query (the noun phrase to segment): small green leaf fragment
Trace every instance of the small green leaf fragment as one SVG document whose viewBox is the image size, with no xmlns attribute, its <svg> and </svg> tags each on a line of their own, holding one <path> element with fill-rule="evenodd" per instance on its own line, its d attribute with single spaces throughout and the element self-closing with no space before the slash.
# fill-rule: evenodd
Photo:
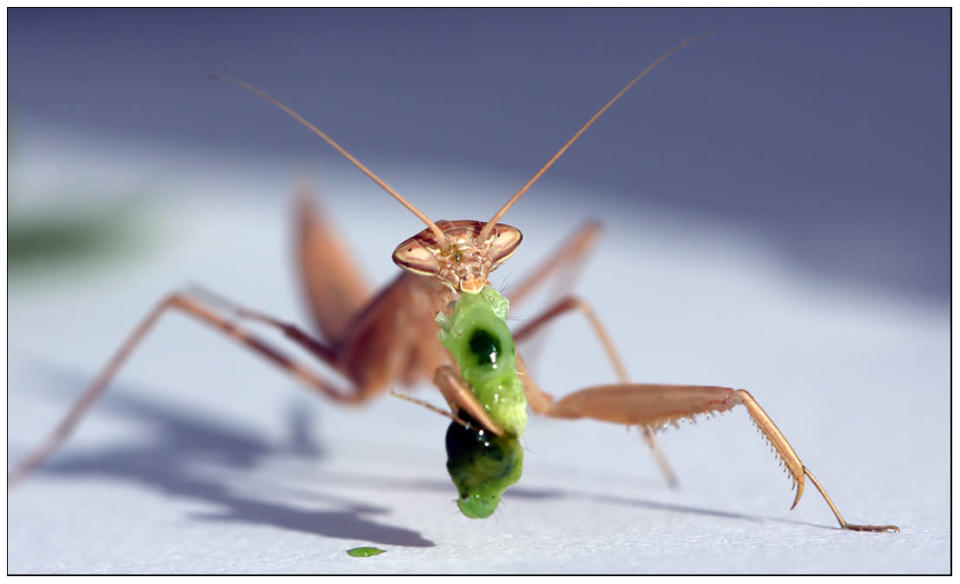
<svg viewBox="0 0 960 584">
<path fill-rule="evenodd" d="M 377 555 L 385 552 L 386 550 L 381 549 L 374 547 L 358 547 L 347 550 L 347 554 L 353 557 L 368 557 Z"/>
</svg>

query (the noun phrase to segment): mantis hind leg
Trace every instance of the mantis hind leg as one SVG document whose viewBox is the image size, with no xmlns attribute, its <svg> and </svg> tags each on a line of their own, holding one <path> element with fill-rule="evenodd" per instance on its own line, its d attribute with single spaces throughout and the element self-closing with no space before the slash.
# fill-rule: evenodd
<svg viewBox="0 0 960 584">
<path fill-rule="evenodd" d="M 577 297 L 569 296 L 560 300 L 525 325 L 513 334 L 515 341 L 519 343 L 538 332 L 551 321 L 560 316 L 574 310 L 579 311 L 586 318 L 609 360 L 620 382 L 626 384 L 629 380 L 626 369 L 615 348 L 599 319 L 587 303 Z M 651 428 L 640 425 L 640 431 L 648 445 L 655 460 L 669 486 L 675 489 L 678 485 L 678 481 Z M 525 365 L 521 364 L 524 383 L 531 379 L 526 370 Z M 536 413 L 547 413 L 544 411 L 539 411 L 531 402 L 531 406 Z M 531 398 L 529 390 L 527 397 L 529 402 Z"/>
<path fill-rule="evenodd" d="M 352 319 L 370 300 L 372 295 L 369 287 L 363 280 L 346 250 L 343 242 L 323 216 L 317 212 L 317 206 L 306 188 L 302 188 L 296 204 L 296 246 L 298 267 L 305 300 L 317 326 L 327 341 L 336 344 L 342 339 Z"/>
<path fill-rule="evenodd" d="M 792 508 L 798 504 L 804 488 L 804 479 L 808 477 L 827 503 L 842 529 L 860 531 L 891 532 L 900 531 L 895 525 L 863 525 L 847 523 L 820 483 L 802 463 L 798 455 L 782 433 L 747 390 L 711 386 L 636 384 L 622 384 L 590 387 L 565 396 L 554 402 L 536 387 L 531 380 L 527 380 L 535 402 L 546 416 L 570 419 L 587 418 L 616 423 L 641 426 L 653 429 L 701 414 L 719 413 L 740 405 L 744 406 L 751 418 L 783 463 L 794 484 L 796 494 Z"/>
</svg>

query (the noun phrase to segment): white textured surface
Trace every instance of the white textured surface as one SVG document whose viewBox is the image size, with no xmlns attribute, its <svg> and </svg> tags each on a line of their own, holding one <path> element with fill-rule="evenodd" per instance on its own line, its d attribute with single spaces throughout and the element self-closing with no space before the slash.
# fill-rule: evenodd
<svg viewBox="0 0 960 584">
<path fill-rule="evenodd" d="M 897 523 L 899 535 L 842 533 L 812 485 L 794 512 L 789 484 L 742 411 L 663 433 L 660 439 L 683 485 L 675 492 L 666 487 L 636 433 L 597 423 L 532 419 L 525 438 L 525 475 L 492 519 L 477 522 L 458 515 L 444 467 L 444 419 L 396 399 L 381 399 L 365 408 L 347 411 L 305 393 L 296 383 L 202 327 L 177 315 L 166 318 L 131 360 L 67 447 L 30 480 L 9 493 L 9 572 L 14 573 L 81 572 L 323 573 L 680 572 L 947 572 L 949 568 L 949 431 L 948 320 L 946 311 L 833 285 L 781 265 L 758 241 L 713 227 L 633 209 L 594 209 L 609 227 L 577 289 L 597 306 L 636 380 L 721 384 L 748 388 L 781 428 L 851 522 Z M 147 180 L 156 197 L 152 252 L 120 268 L 36 274 L 11 283 L 9 302 L 9 451 L 15 461 L 50 428 L 139 318 L 167 291 L 195 282 L 283 318 L 303 320 L 289 258 L 289 202 L 296 175 L 292 170 L 225 166 L 209 169 L 127 153 L 125 163 L 90 165 L 104 155 L 38 140 L 23 151 L 25 185 L 55 182 L 44 169 L 54 159 L 65 176 L 117 182 Z M 350 170 L 324 175 L 324 201 L 355 245 L 363 267 L 377 283 L 390 277 L 392 245 L 420 228 L 416 220 Z M 517 186 L 511 182 L 438 176 L 432 171 L 380 169 L 430 215 L 489 215 Z M 507 219 L 524 230 L 525 246 L 493 280 L 509 285 L 577 224 L 589 201 L 573 202 L 552 187 L 532 191 Z M 534 370 L 544 387 L 558 394 L 614 377 L 584 324 L 573 316 L 554 327 Z M 382 547 L 388 552 L 374 558 L 350 558 L 344 551 L 361 544 Z M 536 312 L 532 305 L 517 308 L 518 320 Z"/>
</svg>

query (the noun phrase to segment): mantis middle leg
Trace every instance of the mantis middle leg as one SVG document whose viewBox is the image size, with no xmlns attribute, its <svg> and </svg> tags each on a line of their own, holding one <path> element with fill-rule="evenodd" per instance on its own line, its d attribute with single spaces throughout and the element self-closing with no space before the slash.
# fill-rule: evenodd
<svg viewBox="0 0 960 584">
<path fill-rule="evenodd" d="M 515 342 L 519 343 L 536 333 L 550 322 L 558 317 L 575 310 L 583 314 L 594 332 L 621 383 L 629 383 L 627 371 L 602 323 L 587 303 L 578 297 L 570 296 L 561 299 L 514 333 Z M 640 425 L 640 430 L 669 486 L 675 489 L 678 485 L 678 481 L 657 440 L 652 428 Z M 517 359 L 524 379 L 531 379 L 522 360 Z M 536 409 L 531 403 L 532 409 L 537 413 L 544 413 Z M 528 402 L 530 402 L 530 396 L 528 391 Z"/>
</svg>

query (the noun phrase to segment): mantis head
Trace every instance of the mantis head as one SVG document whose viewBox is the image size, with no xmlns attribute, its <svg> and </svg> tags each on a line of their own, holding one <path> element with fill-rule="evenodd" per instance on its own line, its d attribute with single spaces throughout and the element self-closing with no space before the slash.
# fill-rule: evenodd
<svg viewBox="0 0 960 584">
<path fill-rule="evenodd" d="M 439 238 L 432 228 L 428 228 L 401 243 L 393 253 L 393 261 L 403 269 L 416 273 L 435 277 L 456 292 L 479 293 L 487 283 L 488 274 L 495 269 L 515 252 L 522 239 L 522 234 L 517 228 L 504 224 L 494 224 L 488 231 L 484 222 L 469 220 L 439 221 L 435 223 L 443 237 Z"/>
</svg>

